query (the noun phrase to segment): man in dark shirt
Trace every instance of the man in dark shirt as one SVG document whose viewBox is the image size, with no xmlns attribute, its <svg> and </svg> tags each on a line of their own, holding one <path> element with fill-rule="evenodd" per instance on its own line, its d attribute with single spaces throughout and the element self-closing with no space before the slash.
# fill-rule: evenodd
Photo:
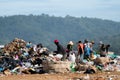
<svg viewBox="0 0 120 80">
<path fill-rule="evenodd" d="M 54 40 L 55 45 L 56 43 L 57 49 L 56 53 L 58 54 L 62 54 L 63 56 L 62 60 L 65 60 L 67 55 L 66 54 L 65 50 L 61 44 L 60 44 L 58 40 Z"/>
</svg>

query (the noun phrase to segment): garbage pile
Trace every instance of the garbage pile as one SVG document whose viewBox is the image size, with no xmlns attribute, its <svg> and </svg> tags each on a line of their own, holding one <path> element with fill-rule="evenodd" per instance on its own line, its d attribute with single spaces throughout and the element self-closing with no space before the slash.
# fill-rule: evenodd
<svg viewBox="0 0 120 80">
<path fill-rule="evenodd" d="M 3 52 L 7 53 L 11 53 L 18 52 L 20 48 L 24 48 L 26 46 L 26 42 L 22 39 L 15 38 L 13 41 L 5 45 L 3 49 Z"/>
<path fill-rule="evenodd" d="M 61 59 L 62 56 L 60 55 L 54 55 L 54 52 L 50 51 L 49 50 L 49 49 L 45 47 L 40 43 L 36 45 L 34 45 L 30 42 L 27 42 L 21 39 L 15 38 L 13 41 L 5 45 L 5 46 L 2 50 L 1 48 L 0 59 L 0 73 L 3 74 L 7 75 L 16 74 L 34 74 L 51 73 L 68 73 L 75 72 L 87 74 L 93 74 L 98 72 L 101 71 L 120 71 L 120 57 L 118 56 L 114 57 L 114 58 L 111 56 L 110 55 L 106 57 L 100 57 L 99 54 L 97 54 L 92 55 L 97 57 L 93 58 L 95 59 L 89 60 L 84 59 L 83 62 L 76 63 L 75 56 L 73 59 L 67 58 L 63 62 Z M 74 54 L 74 56 L 76 55 L 76 53 L 74 51 L 71 56 Z"/>
</svg>

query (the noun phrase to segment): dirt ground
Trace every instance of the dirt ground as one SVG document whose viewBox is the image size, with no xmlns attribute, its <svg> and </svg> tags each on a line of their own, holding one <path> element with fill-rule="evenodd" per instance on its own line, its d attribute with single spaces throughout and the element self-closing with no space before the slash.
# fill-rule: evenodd
<svg viewBox="0 0 120 80">
<path fill-rule="evenodd" d="M 0 76 L 0 80 L 85 80 L 85 78 L 89 78 L 87 76 L 87 74 L 77 73 L 60 73 L 56 74 L 36 74 L 28 75 L 24 74 L 20 75 L 14 75 Z M 120 73 L 120 72 L 100 72 L 102 73 L 90 74 L 88 75 L 89 77 L 90 78 L 86 80 L 120 80 L 120 75 L 119 77 Z M 111 77 L 113 79 L 108 79 Z"/>
</svg>

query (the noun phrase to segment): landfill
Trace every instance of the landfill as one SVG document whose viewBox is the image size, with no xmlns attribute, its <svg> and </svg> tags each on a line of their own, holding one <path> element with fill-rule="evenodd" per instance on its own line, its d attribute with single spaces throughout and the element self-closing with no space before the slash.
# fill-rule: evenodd
<svg viewBox="0 0 120 80">
<path fill-rule="evenodd" d="M 75 58 L 71 59 L 69 58 L 63 61 L 61 59 L 62 55 L 54 55 L 54 52 L 50 51 L 49 50 L 48 48 L 44 47 L 40 44 L 34 45 L 32 45 L 32 43 L 27 42 L 22 39 L 16 38 L 14 40 L 7 44 L 2 47 L 1 46 L 0 53 L 0 76 L 16 75 L 29 74 L 65 74 L 69 73 L 74 74 L 84 74 L 84 76 L 80 76 L 76 78 L 71 78 L 66 80 L 119 80 L 118 77 L 120 76 L 116 75 L 112 75 L 106 76 L 105 77 L 101 75 L 98 77 L 93 78 L 91 75 L 91 74 L 95 75 L 93 74 L 105 73 L 103 72 L 109 73 L 116 72 L 120 72 L 120 56 L 118 55 L 116 55 L 110 52 L 108 54 L 106 57 L 100 57 L 100 55 L 95 53 L 93 54 L 94 58 L 90 60 L 88 60 L 84 59 L 83 62 L 75 63 Z"/>
</svg>

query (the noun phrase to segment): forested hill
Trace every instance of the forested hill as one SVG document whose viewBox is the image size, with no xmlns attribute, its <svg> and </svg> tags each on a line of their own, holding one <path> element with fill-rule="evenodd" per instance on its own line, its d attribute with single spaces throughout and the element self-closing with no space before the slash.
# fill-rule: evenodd
<svg viewBox="0 0 120 80">
<path fill-rule="evenodd" d="M 20 38 L 24 39 L 24 40 L 33 42 L 34 43 L 42 43 L 46 46 L 50 47 L 50 48 L 54 46 L 53 41 L 54 39 L 58 39 L 62 44 L 67 44 L 69 40 L 76 42 L 79 40 L 81 40 L 83 41 L 84 39 L 93 40 L 96 42 L 97 45 L 98 41 L 103 41 L 112 45 L 110 46 L 114 45 L 115 46 L 111 48 L 112 50 L 117 52 L 117 54 L 119 50 L 118 45 L 120 45 L 120 22 L 116 22 L 108 20 L 104 20 L 95 18 L 90 18 L 84 17 L 78 18 L 70 16 L 63 17 L 59 17 L 51 16 L 44 14 L 36 16 L 37 15 L 27 15 L 29 16 L 23 15 L 19 15 L 3 17 L 0 17 L 0 44 L 5 44 L 17 37 Z"/>
</svg>

